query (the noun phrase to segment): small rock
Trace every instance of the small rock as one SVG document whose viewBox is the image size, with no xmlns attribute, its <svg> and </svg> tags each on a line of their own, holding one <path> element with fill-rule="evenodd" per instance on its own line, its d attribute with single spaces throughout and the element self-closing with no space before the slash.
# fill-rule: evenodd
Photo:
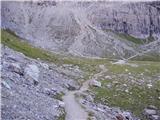
<svg viewBox="0 0 160 120">
<path fill-rule="evenodd" d="M 125 69 L 126 72 L 128 72 L 128 69 Z"/>
<path fill-rule="evenodd" d="M 41 66 L 46 69 L 49 69 L 49 66 L 45 63 L 40 63 Z"/>
<path fill-rule="evenodd" d="M 87 101 L 92 102 L 94 101 L 93 97 L 91 95 L 87 95 L 86 98 Z"/>
<path fill-rule="evenodd" d="M 156 110 L 150 109 L 145 109 L 144 111 L 146 115 L 155 115 L 156 114 Z"/>
<path fill-rule="evenodd" d="M 3 86 L 9 89 L 11 89 L 11 88 L 7 82 L 3 80 L 1 83 Z"/>
<path fill-rule="evenodd" d="M 127 93 L 130 91 L 127 89 L 124 91 Z"/>
<path fill-rule="evenodd" d="M 91 86 L 100 87 L 101 87 L 101 82 L 95 80 L 91 80 L 90 83 Z"/>
<path fill-rule="evenodd" d="M 123 86 L 127 87 L 127 84 L 123 84 Z"/>
<path fill-rule="evenodd" d="M 152 87 L 152 84 L 147 84 L 147 87 L 150 88 Z"/>
<path fill-rule="evenodd" d="M 105 112 L 106 111 L 98 107 L 97 110 L 101 112 Z"/>
<path fill-rule="evenodd" d="M 112 79 L 111 76 L 105 76 L 105 79 Z"/>
<path fill-rule="evenodd" d="M 23 72 L 19 64 L 17 63 L 12 63 L 10 64 L 9 64 L 8 68 L 9 70 L 18 74 L 23 75 Z"/>
<path fill-rule="evenodd" d="M 126 63 L 126 61 L 124 60 L 119 60 L 116 62 L 112 64 L 121 64 L 119 65 L 123 64 L 122 65 Z"/>
<path fill-rule="evenodd" d="M 151 109 L 152 109 L 156 110 L 158 108 L 154 107 L 156 106 L 150 105 L 146 108 Z"/>
<path fill-rule="evenodd" d="M 69 89 L 67 90 L 76 90 L 76 87 L 69 84 L 68 83 L 66 87 Z"/>
<path fill-rule="evenodd" d="M 160 116 L 156 115 L 152 115 L 151 118 L 153 120 L 160 120 Z"/>
<path fill-rule="evenodd" d="M 123 112 L 123 116 L 127 119 L 125 120 L 131 120 L 132 116 L 131 118 L 131 113 L 129 112 Z"/>
<path fill-rule="evenodd" d="M 107 88 L 110 88 L 108 89 L 112 88 L 112 84 L 107 84 Z"/>
<path fill-rule="evenodd" d="M 65 105 L 66 104 L 62 101 L 58 101 L 59 108 L 60 107 L 64 107 Z"/>
<path fill-rule="evenodd" d="M 117 120 L 124 120 L 124 119 L 123 115 L 119 114 L 116 116 Z"/>
</svg>

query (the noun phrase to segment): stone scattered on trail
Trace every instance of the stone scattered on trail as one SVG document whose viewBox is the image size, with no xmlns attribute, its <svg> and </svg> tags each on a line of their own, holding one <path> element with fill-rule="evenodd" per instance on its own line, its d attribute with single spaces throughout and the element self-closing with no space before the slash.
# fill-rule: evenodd
<svg viewBox="0 0 160 120">
<path fill-rule="evenodd" d="M 31 64 L 27 66 L 24 71 L 25 71 L 25 74 L 28 79 L 28 77 L 34 80 L 34 84 L 38 84 L 39 72 L 40 72 L 38 67 L 36 65 L 32 64 Z"/>
<path fill-rule="evenodd" d="M 91 80 L 89 84 L 92 86 L 99 87 L 101 87 L 101 82 L 100 82 L 96 80 Z"/>
</svg>

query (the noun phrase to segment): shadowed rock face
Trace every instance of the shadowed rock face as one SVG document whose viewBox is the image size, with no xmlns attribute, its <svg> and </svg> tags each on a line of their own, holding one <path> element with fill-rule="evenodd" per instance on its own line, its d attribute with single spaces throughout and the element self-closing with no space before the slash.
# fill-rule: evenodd
<svg viewBox="0 0 160 120">
<path fill-rule="evenodd" d="M 2 27 L 10 29 L 23 38 L 27 39 L 27 40 L 35 45 L 46 49 L 51 51 L 60 52 L 65 52 L 77 55 L 84 56 L 89 56 L 108 57 L 115 58 L 128 57 L 134 55 L 141 48 L 136 48 L 134 43 L 119 38 L 117 34 L 112 32 L 106 32 L 106 30 L 111 30 L 115 32 L 120 32 L 128 34 L 137 37 L 142 38 L 146 38 L 150 36 L 154 37 L 159 38 L 160 30 L 160 13 L 158 3 L 152 2 L 146 2 L 142 3 L 138 2 L 134 3 L 122 2 L 69 2 L 51 2 L 44 1 L 46 2 L 2 2 Z"/>
</svg>

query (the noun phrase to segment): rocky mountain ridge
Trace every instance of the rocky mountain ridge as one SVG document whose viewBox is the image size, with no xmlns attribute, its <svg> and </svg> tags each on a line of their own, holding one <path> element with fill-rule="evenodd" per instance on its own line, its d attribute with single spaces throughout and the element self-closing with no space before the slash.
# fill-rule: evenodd
<svg viewBox="0 0 160 120">
<path fill-rule="evenodd" d="M 35 45 L 51 51 L 58 52 L 62 52 L 69 53 L 74 55 L 83 56 L 98 57 L 121 58 L 127 58 L 133 55 L 137 54 L 137 52 L 142 51 L 141 47 L 133 42 L 127 39 L 143 42 L 143 40 L 151 42 L 155 40 L 159 40 L 160 28 L 160 19 L 159 2 L 129 2 L 64 2 L 57 2 L 51 1 L 47 2 L 6 2 L 2 1 L 2 28 L 9 29 L 13 31 L 20 36 L 24 38 Z M 154 47 L 153 53 L 157 53 L 157 51 L 160 51 L 158 45 Z M 119 33 L 125 33 L 125 35 L 120 35 L 119 37 Z M 136 39 L 137 37 L 142 39 Z"/>
</svg>

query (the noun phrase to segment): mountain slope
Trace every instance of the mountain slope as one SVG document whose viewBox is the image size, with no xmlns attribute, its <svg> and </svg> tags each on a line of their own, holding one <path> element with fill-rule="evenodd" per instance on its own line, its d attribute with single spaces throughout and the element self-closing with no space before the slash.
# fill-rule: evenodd
<svg viewBox="0 0 160 120">
<path fill-rule="evenodd" d="M 159 9 L 148 3 L 133 3 L 121 2 L 123 3 L 115 2 L 56 2 L 2 2 L 2 27 L 15 31 L 18 35 L 32 43 L 36 46 L 38 46 L 54 52 L 61 52 L 70 53 L 74 55 L 82 56 L 97 57 L 122 58 L 121 59 L 130 57 L 138 53 L 143 50 L 143 46 L 138 45 L 133 42 L 126 39 L 118 35 L 117 33 L 122 32 L 126 34 L 132 35 L 135 37 L 142 37 L 138 41 L 142 41 L 152 35 L 155 40 L 159 40 Z M 159 44 L 154 52 L 159 51 Z M 132 27 L 128 27 L 128 22 L 129 22 Z M 153 17 L 155 21 L 150 22 Z M 143 18 L 147 22 L 144 24 Z M 141 13 L 138 9 L 142 9 Z M 145 30 L 144 27 L 148 27 Z M 141 31 L 146 30 L 147 32 Z"/>
</svg>

